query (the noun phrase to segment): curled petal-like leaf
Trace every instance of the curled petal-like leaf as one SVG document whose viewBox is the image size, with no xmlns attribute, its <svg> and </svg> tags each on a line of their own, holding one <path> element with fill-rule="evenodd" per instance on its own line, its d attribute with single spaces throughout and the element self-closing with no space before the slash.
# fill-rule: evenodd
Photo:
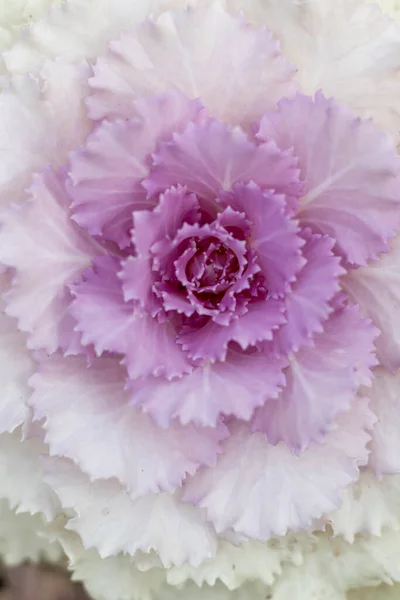
<svg viewBox="0 0 400 600">
<path fill-rule="evenodd" d="M 211 210 L 219 207 L 214 203 L 221 191 L 230 192 L 236 183 L 247 183 L 252 181 L 263 188 L 268 188 L 279 194 L 288 196 L 292 206 L 296 204 L 295 198 L 301 194 L 302 186 L 298 177 L 297 161 L 290 152 L 281 151 L 273 141 L 255 146 L 240 128 L 231 129 L 219 122 L 211 119 L 204 119 L 202 123 L 190 123 L 181 134 L 174 135 L 172 141 L 161 144 L 153 158 L 153 166 L 149 176 L 144 183 L 148 193 L 152 196 L 174 185 L 180 184 L 186 186 L 189 191 L 208 201 Z"/>
<path fill-rule="evenodd" d="M 174 238 L 178 229 L 186 222 L 191 221 L 191 217 L 196 214 L 199 207 L 196 197 L 192 194 L 187 194 L 185 188 L 180 186 L 170 189 L 160 196 L 157 206 L 151 211 L 135 211 L 132 235 L 135 248 L 135 256 L 122 261 L 122 268 L 119 275 L 123 283 L 124 296 L 125 300 L 137 300 L 142 307 L 151 314 L 159 312 L 160 304 L 155 296 L 153 286 L 155 281 L 154 272 L 154 262 L 158 260 L 158 267 L 160 271 L 162 261 L 171 262 L 163 252 L 160 256 L 152 249 L 157 242 L 164 244 Z"/>
<path fill-rule="evenodd" d="M 358 465 L 366 463 L 368 455 L 367 444 L 370 438 L 366 430 L 371 428 L 375 420 L 364 399 L 357 399 L 351 410 L 338 418 L 336 429 L 328 433 L 322 443 L 310 446 L 307 451 L 298 456 L 294 455 L 285 444 L 269 445 L 266 436 L 260 433 L 251 433 L 247 426 L 239 424 L 233 426 L 231 435 L 224 443 L 223 452 L 214 468 L 201 470 L 185 484 L 185 499 L 206 509 L 208 518 L 220 532 L 232 530 L 245 536 L 265 541 L 274 534 L 283 536 L 290 530 L 296 530 L 309 527 L 312 520 L 338 507 L 341 503 L 341 491 L 359 477 Z"/>
<path fill-rule="evenodd" d="M 241 18 L 229 14 L 219 2 L 200 2 L 194 7 L 173 13 L 165 13 L 157 19 L 146 21 L 132 32 L 123 34 L 119 40 L 112 43 L 108 55 L 98 60 L 94 68 L 94 76 L 91 81 L 94 93 L 89 102 L 91 118 L 131 117 L 135 98 L 162 92 L 172 87 L 177 88 L 193 99 L 201 97 L 213 116 L 226 122 L 250 127 L 266 109 L 273 108 L 282 96 L 292 95 L 296 89 L 292 79 L 294 70 L 280 54 L 278 44 L 267 29 L 256 30 Z"/>
<path fill-rule="evenodd" d="M 388 251 L 387 241 L 394 235 L 400 224 L 400 160 L 397 155 L 396 148 L 390 136 L 381 132 L 370 122 L 356 119 L 347 108 L 342 107 L 333 100 L 328 100 L 319 91 L 314 99 L 298 94 L 294 100 L 282 100 L 277 113 L 267 113 L 262 119 L 258 137 L 263 140 L 273 139 L 281 149 L 292 148 L 299 161 L 301 177 L 305 182 L 304 194 L 301 200 L 299 211 L 300 222 L 331 236 L 336 241 L 337 249 L 351 265 L 365 265 L 368 259 L 376 259 L 380 253 Z"/>
<path fill-rule="evenodd" d="M 332 309 L 329 302 L 340 289 L 339 276 L 346 272 L 340 265 L 340 259 L 333 254 L 332 249 L 334 242 L 331 238 L 312 233 L 308 230 L 303 230 L 301 234 L 305 240 L 305 244 L 302 248 L 302 254 L 306 264 L 296 276 L 296 281 L 292 284 L 291 289 L 285 298 L 286 314 L 286 322 L 275 334 L 273 340 L 273 347 L 280 353 L 288 354 L 293 351 L 297 351 L 304 345 L 312 344 L 313 334 L 323 331 L 323 323 L 330 313 Z"/>
<path fill-rule="evenodd" d="M 378 261 L 372 262 L 366 267 L 353 270 L 343 279 L 343 286 L 353 301 L 359 304 L 362 314 L 372 319 L 381 334 L 376 341 L 378 357 L 382 365 L 394 373 L 400 366 L 400 321 L 399 317 L 400 295 L 400 236 L 398 235 L 390 242 L 390 252 L 382 256 Z"/>
<path fill-rule="evenodd" d="M 305 347 L 289 358 L 289 365 L 285 371 L 286 385 L 278 397 L 269 401 L 257 412 L 253 421 L 253 429 L 266 433 L 270 442 L 275 444 L 283 440 L 291 449 L 304 451 L 312 441 L 320 442 L 332 426 L 334 419 L 339 413 L 348 410 L 360 384 L 370 385 L 373 377 L 371 369 L 377 364 L 375 354 L 374 341 L 378 333 L 369 321 L 361 318 L 356 307 L 340 309 L 326 321 L 322 332 L 315 335 L 312 347 Z"/>
<path fill-rule="evenodd" d="M 167 140 L 189 122 L 196 119 L 201 109 L 201 103 L 197 101 L 190 101 L 182 94 L 175 92 L 169 92 L 161 96 L 154 97 L 143 103 L 143 107 L 134 120 L 120 120 L 113 122 L 103 121 L 88 139 L 85 147 L 72 155 L 71 159 L 69 192 L 73 200 L 74 218 L 77 223 L 88 230 L 91 235 L 103 235 L 105 239 L 115 241 L 122 249 L 131 243 L 130 231 L 132 226 L 132 211 L 153 208 L 157 202 L 147 198 L 146 193 L 141 184 L 142 180 L 148 175 L 152 154 L 161 140 Z"/>
<path fill-rule="evenodd" d="M 300 250 L 305 243 L 298 233 L 298 225 L 296 221 L 288 216 L 285 211 L 286 205 L 284 196 L 277 195 L 268 190 L 264 191 L 257 185 L 252 182 L 246 185 L 235 185 L 231 194 L 221 194 L 219 201 L 224 205 L 228 205 L 237 210 L 244 212 L 251 223 L 249 245 L 255 253 L 265 279 L 265 285 L 272 296 L 281 296 L 288 291 L 296 276 L 305 263 Z"/>
<path fill-rule="evenodd" d="M 51 455 L 71 458 L 93 478 L 117 478 L 125 486 L 133 499 L 151 492 L 173 491 L 180 486 L 187 473 L 194 474 L 201 464 L 214 464 L 220 448 L 220 441 L 227 436 L 226 428 L 220 424 L 214 429 L 173 424 L 167 429 L 160 429 L 151 418 L 129 405 L 129 394 L 124 388 L 125 373 L 115 358 L 95 359 L 88 369 L 86 359 L 74 357 L 66 358 L 56 355 L 41 363 L 41 370 L 30 380 L 34 391 L 30 401 L 36 420 L 45 419 L 46 442 L 49 446 Z"/>
<path fill-rule="evenodd" d="M 80 350 L 79 336 L 74 330 L 74 322 L 68 311 L 71 298 L 68 285 L 78 278 L 90 264 L 93 257 L 102 250 L 94 240 L 89 238 L 70 218 L 69 201 L 65 188 L 65 177 L 49 168 L 36 177 L 31 188 L 31 197 L 27 205 L 13 208 L 3 215 L 3 224 L 0 241 L 0 261 L 7 266 L 17 270 L 12 287 L 6 298 L 7 313 L 17 319 L 21 329 L 28 333 L 28 347 L 32 349 L 44 349 L 51 353 L 60 348 L 69 353 L 75 353 Z"/>
<path fill-rule="evenodd" d="M 153 417 L 156 422 L 163 426 L 169 425 L 175 417 L 185 424 L 191 422 L 207 426 L 215 426 L 220 414 L 231 415 L 248 420 L 256 407 L 262 405 L 268 398 L 276 396 L 278 391 L 285 381 L 282 371 L 287 362 L 282 359 L 268 358 L 261 352 L 243 352 L 231 351 L 223 362 L 212 364 L 205 363 L 202 367 L 196 368 L 192 373 L 177 380 L 166 382 L 158 378 L 149 378 L 141 384 L 133 385 L 131 402 Z"/>
<path fill-rule="evenodd" d="M 266 301 L 254 301 L 248 305 L 246 314 L 233 317 L 228 325 L 220 325 L 211 320 L 201 327 L 183 328 L 177 337 L 177 341 L 182 347 L 194 360 L 205 359 L 215 362 L 217 360 L 225 360 L 229 343 L 234 342 L 240 345 L 243 350 L 247 350 L 250 346 L 254 346 L 258 343 L 273 339 L 274 333 L 285 321 L 283 302 L 276 300 L 270 299 Z"/>
<path fill-rule="evenodd" d="M 69 309 L 77 324 L 75 329 L 81 333 L 83 345 L 93 344 L 98 356 L 106 352 L 112 352 L 124 355 L 123 361 L 127 368 L 129 376 L 134 379 L 151 375 L 165 375 L 169 377 L 179 376 L 192 370 L 185 354 L 175 340 L 176 335 L 173 326 L 167 321 L 160 323 L 131 302 L 126 302 L 123 296 L 122 283 L 118 277 L 120 266 L 118 259 L 108 256 L 95 259 L 93 268 L 86 272 L 82 280 L 71 288 L 75 298 Z M 138 344 L 138 340 L 147 340 L 145 345 Z"/>
<path fill-rule="evenodd" d="M 132 500 L 126 492 L 115 479 L 92 481 L 69 460 L 56 458 L 46 458 L 44 463 L 45 479 L 57 493 L 64 508 L 75 511 L 76 515 L 69 519 L 67 528 L 79 534 L 86 548 L 97 548 L 102 559 L 123 552 L 129 555 L 134 555 L 141 551 L 145 553 L 155 551 L 160 558 L 163 566 L 180 565 L 185 562 L 195 566 L 216 553 L 217 541 L 211 526 L 205 522 L 203 511 L 180 501 L 178 496 L 165 493 L 151 494 Z"/>
<path fill-rule="evenodd" d="M 386 474 L 392 475 L 400 472 L 400 433 L 399 429 L 400 407 L 400 377 L 399 373 L 393 374 L 381 368 L 375 370 L 373 383 L 371 387 L 363 389 L 363 394 L 370 398 L 370 406 L 377 417 L 377 422 L 374 427 L 371 434 L 372 438 L 370 445 L 371 452 L 369 463 L 371 467 L 378 476 Z"/>
</svg>

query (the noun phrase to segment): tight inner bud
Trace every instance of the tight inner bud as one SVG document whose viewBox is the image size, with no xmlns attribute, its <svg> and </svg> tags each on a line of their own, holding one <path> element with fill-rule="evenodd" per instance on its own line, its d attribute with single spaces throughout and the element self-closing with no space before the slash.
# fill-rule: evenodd
<svg viewBox="0 0 400 600">
<path fill-rule="evenodd" d="M 188 262 L 186 269 L 186 274 L 188 281 L 193 290 L 199 292 L 219 293 L 227 289 L 237 279 L 239 268 L 239 262 L 234 252 L 224 244 L 217 239 L 210 239 L 202 240 L 196 244 L 197 248 L 197 252 Z"/>
</svg>

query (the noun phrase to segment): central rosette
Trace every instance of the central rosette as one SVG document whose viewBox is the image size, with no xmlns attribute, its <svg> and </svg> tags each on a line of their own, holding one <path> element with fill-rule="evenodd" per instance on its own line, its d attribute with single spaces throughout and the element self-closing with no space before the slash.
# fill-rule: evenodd
<svg viewBox="0 0 400 600">
<path fill-rule="evenodd" d="M 189 312 L 208 315 L 216 321 L 227 321 L 222 316 L 234 303 L 231 296 L 228 292 L 243 274 L 247 261 L 244 245 L 239 243 L 222 227 L 214 226 L 204 226 L 198 228 L 186 227 L 177 235 L 178 253 L 180 257 L 174 262 L 176 276 L 181 289 L 185 291 L 191 306 L 185 313 L 189 316 Z"/>
<path fill-rule="evenodd" d="M 212 322 L 226 328 L 236 319 L 247 312 L 249 302 L 266 298 L 266 290 L 263 284 L 264 279 L 255 254 L 246 240 L 251 236 L 251 224 L 244 215 L 228 206 L 224 207 L 217 202 L 214 209 L 205 211 L 195 194 L 188 194 L 184 188 L 171 188 L 161 198 L 158 207 L 152 214 L 142 213 L 136 215 L 133 231 L 137 255 L 126 262 L 127 274 L 123 276 L 131 294 L 157 320 L 173 319 L 177 330 L 177 342 L 186 345 L 190 359 L 196 354 L 188 341 L 190 327 L 195 330 Z M 149 289 L 145 290 L 138 283 L 143 280 L 143 258 L 148 255 L 150 276 Z M 147 240 L 141 235 L 140 230 L 147 231 Z M 177 320 L 175 313 L 182 316 Z"/>
</svg>

